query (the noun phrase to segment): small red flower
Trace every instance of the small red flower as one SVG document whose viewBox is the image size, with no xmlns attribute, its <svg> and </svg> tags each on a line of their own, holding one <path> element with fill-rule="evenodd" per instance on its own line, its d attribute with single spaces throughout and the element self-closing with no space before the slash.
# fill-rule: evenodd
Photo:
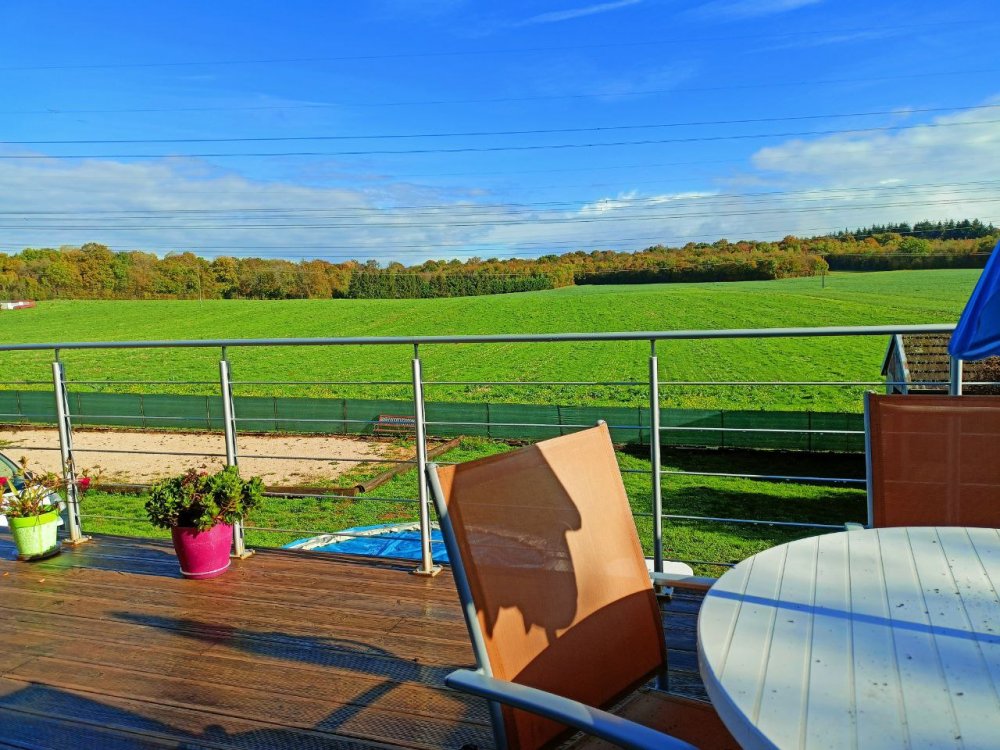
<svg viewBox="0 0 1000 750">
<path fill-rule="evenodd" d="M 90 486 L 91 482 L 91 478 L 85 476 L 78 479 L 76 483 L 79 490 L 86 492 Z"/>
<path fill-rule="evenodd" d="M 9 484 L 8 483 L 8 478 L 3 476 L 0 476 L 0 488 L 4 487 Z"/>
</svg>

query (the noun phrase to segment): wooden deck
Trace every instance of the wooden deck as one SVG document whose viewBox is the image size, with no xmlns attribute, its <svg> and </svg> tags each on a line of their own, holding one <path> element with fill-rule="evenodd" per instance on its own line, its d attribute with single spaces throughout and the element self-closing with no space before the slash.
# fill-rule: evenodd
<svg viewBox="0 0 1000 750">
<path fill-rule="evenodd" d="M 0 533 L 0 748 L 44 749 L 213 748 L 336 750 L 379 747 L 438 748 L 493 747 L 485 704 L 441 687 L 446 672 L 473 662 L 452 579 L 447 572 L 432 580 L 415 577 L 404 567 L 367 559 L 275 550 L 262 551 L 217 580 L 182 581 L 169 543 L 104 536 L 49 560 L 30 564 L 16 562 L 10 537 Z M 703 696 L 693 652 L 698 597 L 677 596 L 669 606 L 667 636 L 671 651 L 671 687 L 684 694 Z"/>
</svg>

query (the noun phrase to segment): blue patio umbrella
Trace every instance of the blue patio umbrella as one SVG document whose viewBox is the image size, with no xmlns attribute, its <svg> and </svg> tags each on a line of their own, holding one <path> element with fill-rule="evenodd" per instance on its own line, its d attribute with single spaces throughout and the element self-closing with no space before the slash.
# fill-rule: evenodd
<svg viewBox="0 0 1000 750">
<path fill-rule="evenodd" d="M 978 360 L 993 356 L 1000 355 L 1000 241 L 991 255 L 951 337 L 948 350 L 954 358 L 966 360 Z"/>
</svg>

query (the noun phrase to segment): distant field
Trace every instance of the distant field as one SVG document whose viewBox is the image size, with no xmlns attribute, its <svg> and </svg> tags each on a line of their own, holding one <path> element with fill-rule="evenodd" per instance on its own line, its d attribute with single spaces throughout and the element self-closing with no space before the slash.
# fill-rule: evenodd
<svg viewBox="0 0 1000 750">
<path fill-rule="evenodd" d="M 47 302 L 32 310 L 0 313 L 0 343 L 118 340 L 573 332 L 955 322 L 979 275 L 977 269 L 830 274 L 823 289 L 817 277 L 764 282 L 584 287 L 487 297 L 415 300 L 171 301 L 119 302 L 89 301 Z M 877 380 L 887 341 L 881 338 L 663 343 L 659 347 L 662 380 Z M 426 380 L 497 381 L 540 380 L 645 381 L 649 344 L 638 342 L 615 344 L 512 344 L 488 346 L 427 345 L 421 349 Z M 233 378 L 242 381 L 363 380 L 409 380 L 411 347 L 231 349 Z M 99 390 L 192 393 L 216 393 L 218 350 L 147 350 L 115 352 L 64 352 L 63 357 L 70 380 L 205 381 L 201 384 L 99 385 Z M 858 411 L 860 389 L 664 386 L 665 407 Z M 429 400 L 636 405 L 646 403 L 644 386 L 466 386 L 429 386 Z M 354 398 L 407 398 L 410 390 L 402 386 L 332 386 L 240 385 L 236 395 L 343 396 Z M 51 354 L 6 355 L 2 387 L 15 389 L 14 380 L 49 380 Z"/>
</svg>

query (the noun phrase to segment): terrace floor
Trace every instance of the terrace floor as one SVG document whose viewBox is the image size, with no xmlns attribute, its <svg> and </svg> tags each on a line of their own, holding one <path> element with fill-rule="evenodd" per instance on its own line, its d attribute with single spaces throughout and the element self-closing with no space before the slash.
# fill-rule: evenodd
<svg viewBox="0 0 1000 750">
<path fill-rule="evenodd" d="M 409 568 L 370 559 L 265 549 L 215 581 L 182 581 L 171 547 L 163 542 L 103 536 L 44 562 L 19 563 L 9 536 L 3 532 L 0 543 L 0 748 L 187 748 L 306 749 L 390 747 L 431 748 L 493 747 L 485 704 L 441 687 L 445 673 L 473 662 L 452 579 L 446 571 L 433 580 L 412 576 Z M 665 608 L 673 690 L 697 697 L 703 696 L 694 653 L 695 620 L 700 598 L 680 593 Z"/>
</svg>

